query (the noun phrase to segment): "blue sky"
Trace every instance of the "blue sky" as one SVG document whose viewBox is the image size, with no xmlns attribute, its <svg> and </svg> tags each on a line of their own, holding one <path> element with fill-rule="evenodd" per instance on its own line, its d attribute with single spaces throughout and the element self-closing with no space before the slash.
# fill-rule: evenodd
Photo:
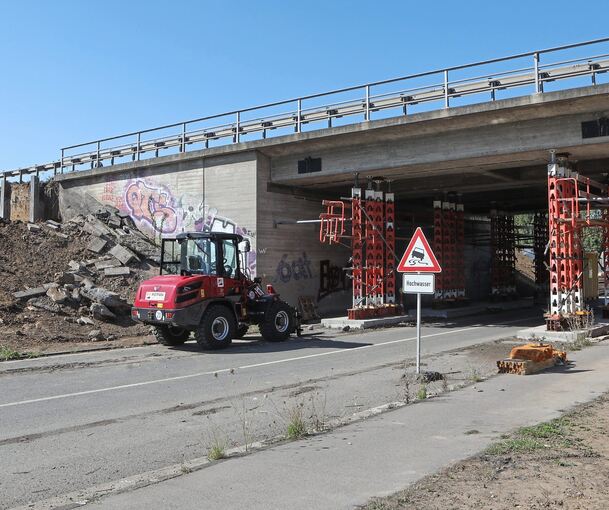
<svg viewBox="0 0 609 510">
<path fill-rule="evenodd" d="M 70 1 L 0 0 L 0 170 L 57 160 L 60 147 L 120 133 L 345 86 L 609 35 L 609 3 L 605 1 L 472 1 L 468 2 L 354 1 L 179 1 L 134 0 Z"/>
</svg>

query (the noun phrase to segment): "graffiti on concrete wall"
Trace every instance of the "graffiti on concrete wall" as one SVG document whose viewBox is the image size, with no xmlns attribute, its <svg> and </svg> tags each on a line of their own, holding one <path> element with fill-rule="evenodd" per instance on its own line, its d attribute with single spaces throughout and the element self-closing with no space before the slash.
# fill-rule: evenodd
<svg viewBox="0 0 609 510">
<path fill-rule="evenodd" d="M 131 217 L 135 220 L 148 223 L 154 231 L 163 234 L 176 232 L 178 225 L 178 213 L 174 207 L 172 207 L 173 200 L 169 189 L 161 185 L 150 185 L 142 180 L 137 180 L 127 185 L 124 195 L 125 204 Z"/>
<path fill-rule="evenodd" d="M 102 203 L 112 205 L 123 212 L 128 213 L 139 228 L 148 235 L 155 238 L 186 231 L 209 232 L 224 232 L 240 234 L 255 247 L 255 232 L 241 225 L 232 219 L 221 215 L 217 209 L 205 203 L 200 194 L 187 193 L 177 194 L 168 186 L 149 178 L 138 178 L 129 181 L 125 184 L 112 181 L 106 182 L 99 198 Z M 247 268 L 252 277 L 256 275 L 256 251 L 253 250 L 245 255 Z"/>
<path fill-rule="evenodd" d="M 330 294 L 337 291 L 348 289 L 348 280 L 346 272 L 341 267 L 333 265 L 329 260 L 320 260 L 320 281 L 319 286 L 318 299 L 321 299 Z"/>
<path fill-rule="evenodd" d="M 276 270 L 276 281 L 283 283 L 288 283 L 292 281 L 306 280 L 314 278 L 311 268 L 311 262 L 307 256 L 306 252 L 302 252 L 301 256 L 290 260 L 288 254 L 284 254 L 278 264 Z"/>
</svg>

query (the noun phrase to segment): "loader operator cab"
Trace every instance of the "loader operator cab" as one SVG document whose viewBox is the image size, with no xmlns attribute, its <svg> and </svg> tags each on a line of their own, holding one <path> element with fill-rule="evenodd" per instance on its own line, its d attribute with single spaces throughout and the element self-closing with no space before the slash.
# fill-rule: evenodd
<svg viewBox="0 0 609 510">
<path fill-rule="evenodd" d="M 245 265 L 241 256 L 249 251 L 249 242 L 243 242 L 242 236 L 235 234 L 210 232 L 212 233 L 185 233 L 179 234 L 174 238 L 166 238 L 162 240 L 161 255 L 161 274 L 202 275 L 239 279 L 242 275 L 241 267 Z M 241 252 L 239 246 L 243 243 Z"/>
</svg>

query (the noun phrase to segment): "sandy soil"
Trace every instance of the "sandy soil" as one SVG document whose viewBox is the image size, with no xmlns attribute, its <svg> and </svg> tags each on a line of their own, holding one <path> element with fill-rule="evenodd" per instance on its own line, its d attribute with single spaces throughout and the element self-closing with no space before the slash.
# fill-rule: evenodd
<svg viewBox="0 0 609 510">
<path fill-rule="evenodd" d="M 607 436 L 609 429 L 609 395 L 605 395 L 592 403 L 580 406 L 560 419 L 516 431 L 490 447 L 482 454 L 426 478 L 405 490 L 386 498 L 375 499 L 363 508 L 369 510 L 423 509 L 427 510 L 462 509 L 491 509 L 496 510 L 519 509 L 567 509 L 606 510 L 609 506 L 609 442 Z"/>
</svg>

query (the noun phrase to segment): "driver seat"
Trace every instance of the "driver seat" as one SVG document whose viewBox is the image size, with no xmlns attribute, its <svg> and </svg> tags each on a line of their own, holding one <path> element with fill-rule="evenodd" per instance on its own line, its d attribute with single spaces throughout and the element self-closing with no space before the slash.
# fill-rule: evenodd
<svg viewBox="0 0 609 510">
<path fill-rule="evenodd" d="M 194 271 L 201 273 L 206 274 L 208 273 L 206 265 L 203 261 L 202 257 L 197 255 L 193 255 L 188 257 L 188 264 L 189 270 Z"/>
</svg>

